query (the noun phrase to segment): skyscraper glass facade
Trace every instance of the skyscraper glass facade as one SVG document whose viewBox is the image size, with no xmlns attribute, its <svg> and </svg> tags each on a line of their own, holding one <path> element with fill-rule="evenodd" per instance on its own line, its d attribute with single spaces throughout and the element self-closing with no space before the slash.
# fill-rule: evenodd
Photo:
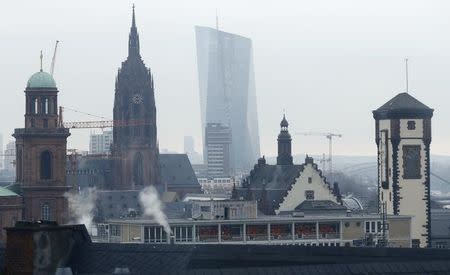
<svg viewBox="0 0 450 275">
<path fill-rule="evenodd" d="M 205 129 L 208 123 L 219 123 L 230 128 L 232 133 L 231 152 L 231 170 L 235 173 L 245 172 L 255 164 L 260 154 L 259 133 L 258 127 L 256 97 L 253 63 L 252 41 L 248 38 L 218 30 L 213 28 L 196 26 L 197 59 L 199 80 L 199 85 L 203 142 L 205 147 Z"/>
</svg>

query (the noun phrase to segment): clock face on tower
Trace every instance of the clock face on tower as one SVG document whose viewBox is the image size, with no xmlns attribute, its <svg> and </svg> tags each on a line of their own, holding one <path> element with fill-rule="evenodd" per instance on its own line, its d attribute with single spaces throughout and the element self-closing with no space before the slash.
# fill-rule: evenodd
<svg viewBox="0 0 450 275">
<path fill-rule="evenodd" d="M 143 98 L 141 94 L 137 93 L 133 95 L 132 98 L 132 103 L 137 104 L 141 104 L 143 102 Z"/>
</svg>

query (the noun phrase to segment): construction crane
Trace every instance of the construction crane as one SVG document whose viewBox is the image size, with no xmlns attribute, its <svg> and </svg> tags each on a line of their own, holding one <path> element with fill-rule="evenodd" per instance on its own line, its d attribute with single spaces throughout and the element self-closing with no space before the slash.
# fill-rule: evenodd
<svg viewBox="0 0 450 275">
<path fill-rule="evenodd" d="M 328 139 L 329 145 L 328 159 L 324 159 L 322 160 L 323 162 L 327 161 L 329 165 L 328 168 L 328 174 L 330 178 L 331 183 L 333 183 L 333 174 L 332 155 L 332 151 L 333 137 L 337 137 L 341 138 L 343 136 L 341 134 L 328 132 L 298 132 L 294 133 L 297 135 L 310 136 L 324 136 Z"/>
<path fill-rule="evenodd" d="M 109 120 L 105 117 L 95 115 L 79 111 L 65 107 L 60 106 L 59 111 L 59 124 L 58 122 L 59 127 L 75 129 L 98 128 L 102 129 L 106 128 L 119 127 L 137 126 L 148 125 L 152 124 L 141 119 L 119 120 Z M 91 121 L 81 121 L 63 122 L 63 115 L 64 109 L 68 109 L 78 113 L 82 113 L 87 115 L 104 119 L 105 120 Z"/>
<path fill-rule="evenodd" d="M 57 49 L 59 41 L 59 40 L 56 40 L 54 51 L 54 53 L 52 59 L 50 70 L 50 73 L 53 77 L 55 64 L 56 58 Z"/>
</svg>

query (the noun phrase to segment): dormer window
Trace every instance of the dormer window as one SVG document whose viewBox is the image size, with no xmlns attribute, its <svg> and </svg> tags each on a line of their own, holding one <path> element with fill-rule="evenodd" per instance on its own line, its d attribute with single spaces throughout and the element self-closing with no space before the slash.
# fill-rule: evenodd
<svg viewBox="0 0 450 275">
<path fill-rule="evenodd" d="M 416 129 L 416 125 L 415 121 L 408 121 L 407 124 L 407 129 L 410 130 L 414 130 Z"/>
</svg>

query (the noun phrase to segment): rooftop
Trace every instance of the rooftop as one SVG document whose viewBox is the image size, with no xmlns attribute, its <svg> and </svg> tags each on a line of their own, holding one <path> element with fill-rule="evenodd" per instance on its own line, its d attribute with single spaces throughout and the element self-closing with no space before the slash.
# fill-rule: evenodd
<svg viewBox="0 0 450 275">
<path fill-rule="evenodd" d="M 40 71 L 38 72 L 33 74 L 29 79 L 27 83 L 27 88 L 31 88 L 32 89 L 36 88 L 38 89 L 43 88 L 47 88 L 56 89 L 56 83 L 52 76 L 52 75 L 46 72 Z"/>
<path fill-rule="evenodd" d="M 377 109 L 373 111 L 374 119 L 397 118 L 404 118 L 427 117 L 431 117 L 434 110 L 430 108 L 409 94 L 404 92 L 405 93 L 400 93 L 383 105 Z"/>
</svg>

